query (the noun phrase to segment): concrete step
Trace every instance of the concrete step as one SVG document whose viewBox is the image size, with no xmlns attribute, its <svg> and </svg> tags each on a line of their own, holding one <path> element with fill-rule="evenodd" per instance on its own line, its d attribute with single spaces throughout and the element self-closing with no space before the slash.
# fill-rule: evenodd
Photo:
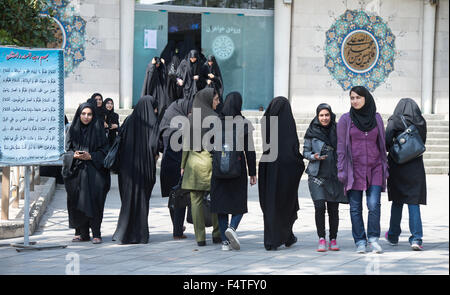
<svg viewBox="0 0 450 295">
<path fill-rule="evenodd" d="M 449 168 L 447 167 L 441 167 L 425 166 L 425 170 L 426 174 L 448 174 L 449 172 Z"/>
<path fill-rule="evenodd" d="M 423 158 L 426 159 L 436 159 L 436 160 L 440 159 L 445 160 L 449 160 L 449 153 L 447 152 L 436 152 L 428 151 L 428 150 L 424 153 Z"/>
</svg>

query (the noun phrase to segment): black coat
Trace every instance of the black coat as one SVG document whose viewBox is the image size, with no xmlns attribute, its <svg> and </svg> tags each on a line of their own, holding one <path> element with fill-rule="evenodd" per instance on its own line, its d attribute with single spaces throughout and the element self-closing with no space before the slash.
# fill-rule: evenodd
<svg viewBox="0 0 450 295">
<path fill-rule="evenodd" d="M 254 149 L 253 138 L 252 134 L 253 128 L 250 122 L 243 117 L 241 113 L 242 103 L 242 98 L 239 92 L 233 92 L 228 95 L 220 116 L 222 123 L 222 131 L 225 132 L 225 117 L 230 116 L 236 119 L 241 119 L 245 120 L 244 130 L 238 131 L 234 130 L 233 143 L 244 142 L 244 151 L 240 151 L 240 157 L 241 173 L 240 177 L 229 179 L 223 179 L 217 178 L 212 175 L 211 182 L 211 211 L 215 213 L 230 214 L 243 214 L 248 212 L 247 204 L 248 192 L 248 182 L 247 165 L 248 167 L 250 176 L 256 176 L 256 155 Z M 236 150 L 236 143 L 233 149 Z"/>
<path fill-rule="evenodd" d="M 387 182 L 388 196 L 390 201 L 407 204 L 419 204 L 426 205 L 426 199 L 427 195 L 425 170 L 422 156 L 403 164 L 396 164 L 389 155 L 388 159 L 389 169 L 389 177 Z M 418 129 L 421 137 L 425 144 L 427 131 L 426 122 L 421 113 L 420 109 L 412 99 L 402 99 L 398 104 L 393 115 L 389 119 L 386 131 L 386 144 L 388 152 L 393 143 L 393 138 L 397 136 L 405 130 L 405 128 L 399 115 L 403 115 L 408 126 L 413 123 Z"/>
<path fill-rule="evenodd" d="M 244 141 L 244 151 L 240 151 L 241 176 L 236 178 L 228 179 L 218 179 L 213 176 L 211 179 L 211 212 L 226 214 L 243 214 L 248 212 L 247 204 L 248 192 L 248 182 L 247 165 L 250 176 L 256 176 L 256 155 L 255 151 L 250 150 L 248 146 L 253 146 L 253 141 L 251 133 L 250 133 L 249 137 L 245 136 Z M 251 123 L 249 122 L 251 129 Z"/>
<path fill-rule="evenodd" d="M 295 122 L 290 105 L 287 99 L 283 97 L 277 97 L 272 100 L 267 109 L 262 119 L 262 130 L 266 129 L 266 134 L 262 133 L 263 139 L 263 146 L 264 154 L 268 153 L 268 147 L 264 144 L 270 137 L 270 123 L 269 116 L 278 116 L 278 155 L 275 161 L 270 162 L 260 161 L 259 164 L 258 179 L 259 199 L 264 218 L 264 245 L 267 247 L 277 247 L 291 240 L 293 235 L 292 227 L 297 217 L 297 211 L 299 210 L 298 191 L 300 180 L 305 167 L 303 161 L 303 157 L 300 153 L 299 148 L 299 142 Z"/>
<path fill-rule="evenodd" d="M 102 123 L 96 117 L 95 112 L 91 122 L 88 126 L 84 126 L 80 120 L 81 111 L 86 108 L 92 108 L 91 104 L 85 103 L 78 108 L 66 138 L 66 152 L 63 158 L 63 164 L 62 173 L 67 194 L 67 203 L 70 228 L 77 228 L 83 226 L 92 218 L 96 223 L 101 223 L 103 217 L 103 213 L 106 196 L 110 188 L 110 175 L 108 170 L 103 167 L 103 162 L 108 150 L 108 144 Z M 74 158 L 74 151 L 87 151 L 91 156 L 92 160 L 85 161 Z"/>
</svg>

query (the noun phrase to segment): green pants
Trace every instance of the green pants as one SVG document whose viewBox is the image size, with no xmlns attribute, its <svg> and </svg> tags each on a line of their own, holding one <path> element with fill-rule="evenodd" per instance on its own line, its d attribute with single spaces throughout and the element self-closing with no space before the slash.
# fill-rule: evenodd
<svg viewBox="0 0 450 295">
<path fill-rule="evenodd" d="M 194 228 L 196 240 L 198 242 L 206 241 L 205 224 L 203 206 L 203 197 L 205 193 L 204 191 L 190 191 L 191 203 L 191 209 Z M 217 214 L 212 214 L 212 219 L 213 229 L 212 236 L 215 238 L 220 238 L 220 233 Z"/>
</svg>

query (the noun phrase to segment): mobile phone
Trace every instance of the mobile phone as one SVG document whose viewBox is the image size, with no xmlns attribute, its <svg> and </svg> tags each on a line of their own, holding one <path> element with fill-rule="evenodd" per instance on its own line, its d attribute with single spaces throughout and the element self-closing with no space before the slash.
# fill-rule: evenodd
<svg viewBox="0 0 450 295">
<path fill-rule="evenodd" d="M 82 151 L 78 151 L 79 154 L 84 154 L 86 152 Z"/>
<path fill-rule="evenodd" d="M 327 155 L 321 155 L 320 157 L 321 159 L 325 159 L 329 156 Z"/>
</svg>

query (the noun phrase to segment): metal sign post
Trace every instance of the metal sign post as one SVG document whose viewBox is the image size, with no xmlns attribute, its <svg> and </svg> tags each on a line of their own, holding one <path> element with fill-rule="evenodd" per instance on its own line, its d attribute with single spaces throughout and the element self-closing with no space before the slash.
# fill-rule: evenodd
<svg viewBox="0 0 450 295">
<path fill-rule="evenodd" d="M 29 242 L 29 237 L 30 209 L 30 187 L 29 189 L 30 183 L 30 167 L 25 165 L 24 194 L 24 206 L 23 210 L 24 214 L 24 243 L 11 244 L 12 247 L 16 248 L 16 251 L 19 252 L 29 250 L 45 250 L 51 249 L 66 248 L 68 245 L 50 245 L 40 246 L 36 245 L 36 242 Z"/>
</svg>

